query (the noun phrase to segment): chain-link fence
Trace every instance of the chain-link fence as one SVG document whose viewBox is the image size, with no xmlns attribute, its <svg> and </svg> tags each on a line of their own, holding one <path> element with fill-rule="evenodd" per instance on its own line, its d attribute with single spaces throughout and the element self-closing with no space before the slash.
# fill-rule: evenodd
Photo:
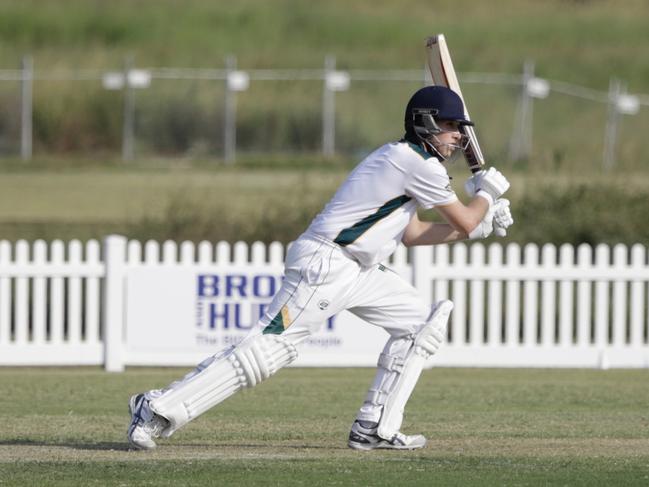
<svg viewBox="0 0 649 487">
<path fill-rule="evenodd" d="M 229 58 L 224 67 L 214 69 L 138 68 L 127 58 L 122 70 L 40 70 L 26 57 L 20 70 L 0 70 L 0 155 L 7 157 L 21 156 L 27 162 L 34 154 L 119 155 L 127 161 L 137 157 L 182 157 L 216 159 L 231 163 L 240 155 L 265 157 L 321 153 L 326 157 L 338 155 L 355 157 L 402 134 L 403 108 L 412 92 L 430 81 L 426 68 L 407 70 L 336 70 L 334 57 L 326 57 L 323 69 L 284 69 L 266 70 L 237 68 L 234 56 Z M 458 73 L 484 151 L 489 159 L 524 165 L 528 162 L 554 170 L 573 165 L 642 168 L 647 160 L 643 146 L 644 133 L 649 129 L 649 96 L 627 94 L 623 83 L 612 78 L 609 90 L 599 90 L 535 77 L 533 64 L 528 62 L 520 73 Z"/>
</svg>

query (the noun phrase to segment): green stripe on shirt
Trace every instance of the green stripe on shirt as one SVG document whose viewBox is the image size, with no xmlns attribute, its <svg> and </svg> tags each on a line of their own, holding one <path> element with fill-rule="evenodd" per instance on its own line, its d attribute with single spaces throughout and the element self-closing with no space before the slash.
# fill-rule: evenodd
<svg viewBox="0 0 649 487">
<path fill-rule="evenodd" d="M 364 218 L 356 223 L 352 226 L 342 230 L 335 239 L 334 242 L 340 246 L 344 247 L 352 243 L 377 222 L 386 217 L 412 199 L 410 196 L 402 195 L 387 202 L 374 213 Z"/>
</svg>

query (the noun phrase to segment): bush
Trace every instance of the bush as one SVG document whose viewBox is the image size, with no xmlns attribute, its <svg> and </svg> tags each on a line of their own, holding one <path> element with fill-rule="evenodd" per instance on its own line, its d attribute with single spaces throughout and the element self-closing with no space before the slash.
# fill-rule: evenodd
<svg viewBox="0 0 649 487">
<path fill-rule="evenodd" d="M 646 223 L 646 216 L 649 212 L 649 194 L 643 191 L 629 192 L 617 187 L 609 187 L 584 183 L 560 188 L 542 186 L 522 197 L 512 201 L 512 211 L 515 221 L 503 242 L 573 244 L 587 243 L 593 245 L 601 243 L 649 244 L 649 227 Z M 171 197 L 162 219 L 146 218 L 131 225 L 128 230 L 131 237 L 142 239 L 202 240 L 219 241 L 274 241 L 289 242 L 301 233 L 326 202 L 309 195 L 308 185 L 304 185 L 300 191 L 291 195 L 282 195 L 257 203 L 256 210 L 244 215 L 230 211 L 225 207 L 205 207 L 200 198 L 192 199 L 180 193 Z"/>
<path fill-rule="evenodd" d="M 261 201 L 255 201 L 245 214 L 234 212 L 225 204 L 216 204 L 212 202 L 209 207 L 203 202 L 209 199 L 196 194 L 191 196 L 182 192 L 171 195 L 160 219 L 148 216 L 126 226 L 125 232 L 129 237 L 141 240 L 153 239 L 161 241 L 167 239 L 176 241 L 189 240 L 196 242 L 203 240 L 215 241 L 262 241 L 268 243 L 275 241 L 287 243 L 298 237 L 323 206 L 324 202 L 309 194 L 308 185 L 303 185 L 301 190 L 287 195 L 279 194 Z"/>
<path fill-rule="evenodd" d="M 511 204 L 515 222 L 511 229 L 509 239 L 518 242 L 590 244 L 594 245 L 600 243 L 614 244 L 621 242 L 629 244 L 641 243 L 649 246 L 649 227 L 646 222 L 649 211 L 649 193 L 645 191 L 630 191 L 617 186 L 607 186 L 600 184 L 578 184 L 559 189 L 552 187 L 542 186 Z"/>
<path fill-rule="evenodd" d="M 267 170 L 241 167 L 234 171 L 240 183 L 229 174 L 231 184 L 193 186 L 181 183 L 175 185 L 158 181 L 154 189 L 149 188 L 149 197 L 139 198 L 138 208 L 146 208 L 143 218 L 132 216 L 134 212 L 114 212 L 115 217 L 108 221 L 99 217 L 95 220 L 76 217 L 72 209 L 69 217 L 53 219 L 39 218 L 38 214 L 8 213 L 0 224 L 0 238 L 6 239 L 99 238 L 109 233 L 120 233 L 139 240 L 237 241 L 289 242 L 299 235 L 332 195 L 348 169 L 340 161 L 330 172 L 305 170 L 298 159 L 287 159 L 281 169 Z M 649 227 L 646 222 L 649 211 L 649 189 L 641 177 L 634 177 L 635 185 L 593 181 L 589 182 L 550 184 L 546 178 L 535 185 L 529 184 L 532 178 L 514 181 L 513 190 L 524 188 L 524 192 L 511 194 L 512 210 L 515 222 L 502 242 L 592 244 L 638 243 L 649 246 Z M 61 188 L 43 186 L 40 196 L 45 201 L 56 196 Z M 421 212 L 422 219 L 439 218 L 435 211 Z M 18 160 L 8 171 L 24 171 L 24 165 Z M 101 173 L 92 172 L 91 178 L 101 177 Z M 88 191 L 93 191 L 96 185 L 88 185 Z M 101 204 L 108 200 L 97 198 Z"/>
</svg>

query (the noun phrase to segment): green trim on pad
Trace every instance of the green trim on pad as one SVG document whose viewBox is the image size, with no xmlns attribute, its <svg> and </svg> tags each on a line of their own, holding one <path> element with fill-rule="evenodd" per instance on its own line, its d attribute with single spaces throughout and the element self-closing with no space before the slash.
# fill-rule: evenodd
<svg viewBox="0 0 649 487">
<path fill-rule="evenodd" d="M 402 195 L 387 202 L 374 213 L 364 218 L 348 228 L 343 229 L 334 240 L 335 243 L 343 247 L 344 247 L 352 243 L 357 239 L 372 226 L 379 221 L 387 216 L 406 203 L 411 200 L 410 196 Z"/>
<path fill-rule="evenodd" d="M 265 334 L 281 334 L 285 329 L 283 322 L 283 318 L 281 310 L 273 319 L 269 324 L 269 325 L 265 327 L 262 333 Z"/>
</svg>

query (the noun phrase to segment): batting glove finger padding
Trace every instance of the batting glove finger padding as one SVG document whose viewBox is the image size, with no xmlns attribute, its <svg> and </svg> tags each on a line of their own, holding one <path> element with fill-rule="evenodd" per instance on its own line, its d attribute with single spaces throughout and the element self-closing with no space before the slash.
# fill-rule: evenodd
<svg viewBox="0 0 649 487">
<path fill-rule="evenodd" d="M 510 209 L 510 202 L 506 199 L 500 199 L 495 202 L 493 209 L 494 210 L 493 219 L 493 233 L 497 236 L 502 237 L 506 236 L 507 232 L 506 229 L 513 224 L 514 221 Z"/>
<path fill-rule="evenodd" d="M 441 330 L 431 327 L 422 330 L 415 341 L 415 345 L 422 349 L 418 352 L 427 358 L 432 355 L 435 354 L 444 341 L 444 336 Z"/>
<path fill-rule="evenodd" d="M 477 172 L 466 181 L 464 186 L 466 192 L 470 197 L 474 197 L 478 192 L 483 191 L 489 195 L 490 195 L 493 200 L 497 199 L 509 189 L 510 184 L 506 177 L 499 171 L 493 167 L 492 167 L 487 170 L 482 170 Z"/>
</svg>

